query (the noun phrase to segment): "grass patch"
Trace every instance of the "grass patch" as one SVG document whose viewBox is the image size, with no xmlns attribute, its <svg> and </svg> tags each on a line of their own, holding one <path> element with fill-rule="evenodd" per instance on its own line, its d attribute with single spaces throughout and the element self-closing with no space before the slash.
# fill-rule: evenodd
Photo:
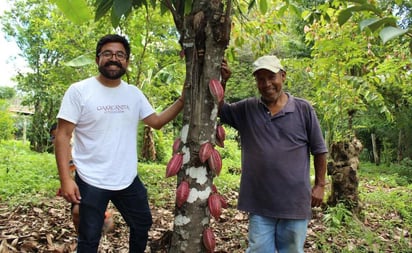
<svg viewBox="0 0 412 253">
<path fill-rule="evenodd" d="M 0 160 L 5 161 L 0 166 L 0 185 L 3 185 L 0 189 L 0 198 L 2 201 L 6 201 L 11 205 L 15 205 L 35 201 L 40 198 L 45 197 L 54 197 L 59 186 L 58 175 L 54 157 L 54 155 L 46 153 L 41 154 L 31 151 L 28 144 L 24 144 L 16 141 L 2 141 L 0 149 Z"/>
</svg>

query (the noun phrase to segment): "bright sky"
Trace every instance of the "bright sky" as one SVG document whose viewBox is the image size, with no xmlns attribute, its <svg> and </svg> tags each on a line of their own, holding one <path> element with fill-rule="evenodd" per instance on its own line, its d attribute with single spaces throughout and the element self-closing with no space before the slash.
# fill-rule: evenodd
<svg viewBox="0 0 412 253">
<path fill-rule="evenodd" d="M 17 75 L 18 70 L 22 70 L 27 65 L 23 59 L 19 55 L 20 51 L 17 45 L 14 41 L 9 41 L 4 38 L 4 34 L 2 31 L 2 26 L 0 23 L 0 86 L 10 86 L 10 87 L 15 85 L 11 79 L 13 76 Z M 5 10 L 9 9 L 8 1 L 1 0 L 0 5 L 0 15 L 2 15 Z"/>
</svg>

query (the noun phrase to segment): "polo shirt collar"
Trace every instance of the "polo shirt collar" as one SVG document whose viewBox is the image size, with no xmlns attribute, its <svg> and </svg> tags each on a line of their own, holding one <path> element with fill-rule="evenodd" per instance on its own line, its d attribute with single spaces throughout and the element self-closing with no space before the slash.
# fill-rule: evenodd
<svg viewBox="0 0 412 253">
<path fill-rule="evenodd" d="M 295 99 L 292 95 L 287 92 L 284 93 L 288 96 L 288 100 L 286 104 L 282 110 L 281 109 L 282 114 L 294 112 L 295 110 Z M 259 99 L 259 101 L 260 103 L 267 108 L 266 104 L 263 101 L 261 96 Z"/>
</svg>

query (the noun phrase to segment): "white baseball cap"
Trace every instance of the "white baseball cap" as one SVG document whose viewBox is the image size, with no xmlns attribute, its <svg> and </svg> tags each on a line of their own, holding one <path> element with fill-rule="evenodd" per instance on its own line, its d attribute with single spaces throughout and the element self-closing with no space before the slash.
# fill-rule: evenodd
<svg viewBox="0 0 412 253">
<path fill-rule="evenodd" d="M 280 61 L 276 56 L 270 55 L 265 55 L 267 56 L 263 56 L 257 59 L 253 64 L 254 67 L 253 74 L 255 74 L 255 72 L 261 69 L 265 69 L 270 71 L 274 73 L 278 73 L 280 70 L 284 70 L 283 66 L 281 65 Z"/>
</svg>

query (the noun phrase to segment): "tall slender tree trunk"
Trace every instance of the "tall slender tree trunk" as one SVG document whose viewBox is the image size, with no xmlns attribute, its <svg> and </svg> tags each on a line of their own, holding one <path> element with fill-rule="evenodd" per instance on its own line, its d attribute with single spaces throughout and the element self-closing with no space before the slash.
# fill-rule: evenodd
<svg viewBox="0 0 412 253">
<path fill-rule="evenodd" d="M 399 130 L 398 139 L 397 157 L 398 164 L 399 163 L 402 161 L 403 157 L 403 134 L 402 130 Z"/>
<path fill-rule="evenodd" d="M 376 138 L 376 134 L 372 133 L 371 136 L 372 145 L 374 161 L 375 164 L 378 165 L 380 164 L 380 159 L 378 150 L 377 145 Z"/>
</svg>

